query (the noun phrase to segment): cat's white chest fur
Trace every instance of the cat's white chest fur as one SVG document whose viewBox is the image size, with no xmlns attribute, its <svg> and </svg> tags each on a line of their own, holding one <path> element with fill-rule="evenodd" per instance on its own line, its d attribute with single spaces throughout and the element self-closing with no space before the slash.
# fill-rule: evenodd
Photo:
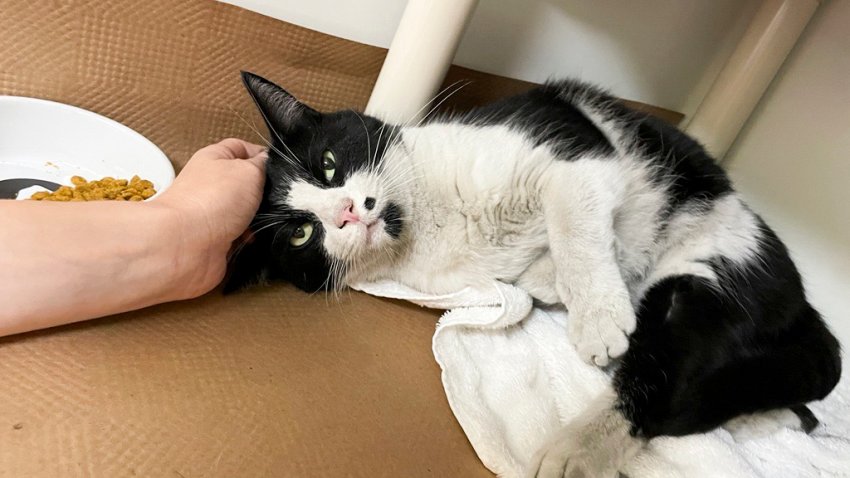
<svg viewBox="0 0 850 478">
<path fill-rule="evenodd" d="M 536 258 L 546 253 L 547 239 L 540 203 L 540 185 L 555 158 L 545 148 L 535 147 L 525 137 L 502 126 L 482 127 L 459 125 L 432 124 L 427 126 L 405 130 L 403 134 L 404 148 L 396 155 L 388 155 L 387 161 L 410 161 L 414 180 L 410 195 L 411 219 L 409 223 L 411 241 L 405 254 L 391 272 L 393 278 L 427 292 L 437 293 L 448 292 L 496 278 L 513 283 Z"/>
</svg>

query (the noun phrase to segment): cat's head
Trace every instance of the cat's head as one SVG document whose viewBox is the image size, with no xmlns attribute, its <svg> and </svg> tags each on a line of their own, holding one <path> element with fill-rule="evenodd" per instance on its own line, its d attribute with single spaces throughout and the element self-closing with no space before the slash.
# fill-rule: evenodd
<svg viewBox="0 0 850 478">
<path fill-rule="evenodd" d="M 233 256 L 225 291 L 268 280 L 286 280 L 309 292 L 341 286 L 349 272 L 374 265 L 375 260 L 389 259 L 401 242 L 406 229 L 405 218 L 408 200 L 403 189 L 402 172 L 397 165 L 388 164 L 386 154 L 396 143 L 397 129 L 374 118 L 349 110 L 332 113 L 321 113 L 300 102 L 276 84 L 254 74 L 242 72 L 243 82 L 263 117 L 270 133 L 265 191 L 263 201 L 247 236 Z"/>
</svg>

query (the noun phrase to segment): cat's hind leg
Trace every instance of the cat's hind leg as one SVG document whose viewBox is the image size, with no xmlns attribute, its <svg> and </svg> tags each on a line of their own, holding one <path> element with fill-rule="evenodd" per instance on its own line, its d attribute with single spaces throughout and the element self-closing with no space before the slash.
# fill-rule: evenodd
<svg viewBox="0 0 850 478">
<path fill-rule="evenodd" d="M 841 371 L 833 337 L 815 317 L 801 318 L 803 326 L 767 347 L 759 347 L 756 337 L 739 329 L 753 325 L 741 317 L 729 319 L 730 303 L 718 297 L 716 288 L 709 279 L 690 275 L 665 278 L 650 289 L 638 310 L 638 324 L 614 380 L 615 395 L 600 398 L 588 410 L 562 430 L 540 451 L 530 476 L 549 477 L 614 477 L 647 440 L 662 435 L 678 436 L 709 431 L 740 415 L 794 407 L 824 397 L 834 386 Z"/>
<path fill-rule="evenodd" d="M 736 310 L 737 301 L 724 300 L 707 279 L 691 276 L 680 276 L 663 280 L 651 288 L 638 311 L 638 328 L 631 338 L 630 346 L 614 379 L 620 408 L 633 425 L 633 433 L 646 438 L 662 435 L 682 435 L 708 431 L 739 415 L 796 406 L 825 397 L 837 383 L 841 367 L 837 343 L 812 308 L 807 305 L 785 329 L 767 331 L 767 324 L 756 324 L 744 311 Z"/>
</svg>

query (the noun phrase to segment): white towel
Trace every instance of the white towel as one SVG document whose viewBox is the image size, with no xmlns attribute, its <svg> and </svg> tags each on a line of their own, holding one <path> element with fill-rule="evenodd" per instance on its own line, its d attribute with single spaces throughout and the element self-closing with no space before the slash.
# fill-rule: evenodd
<svg viewBox="0 0 850 478">
<path fill-rule="evenodd" d="M 552 434 L 591 404 L 595 397 L 610 387 L 610 378 L 600 370 L 581 361 L 567 338 L 567 314 L 564 308 L 534 308 L 530 297 L 523 290 L 498 282 L 482 290 L 465 289 L 456 293 L 436 296 L 420 293 L 393 281 L 352 285 L 357 289 L 373 295 L 407 300 L 423 306 L 449 310 L 441 317 L 433 339 L 433 353 L 442 370 L 442 381 L 452 410 L 483 464 L 502 478 L 524 477 L 533 456 Z M 719 429 L 709 433 L 676 438 L 664 437 L 655 439 L 629 463 L 624 471 L 630 478 L 683 477 L 803 477 L 850 476 L 850 389 L 843 379 L 834 392 L 822 402 L 810 405 L 822 424 L 810 435 L 786 427 L 757 438 L 736 441 L 728 431 Z"/>
</svg>

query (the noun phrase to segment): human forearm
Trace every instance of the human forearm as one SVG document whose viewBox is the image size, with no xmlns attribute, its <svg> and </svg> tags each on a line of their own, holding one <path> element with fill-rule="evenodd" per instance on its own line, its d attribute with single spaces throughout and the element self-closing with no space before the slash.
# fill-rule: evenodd
<svg viewBox="0 0 850 478">
<path fill-rule="evenodd" d="M 108 202 L 74 203 L 48 203 L 0 201 L 0 336 L 42 328 L 144 307 L 156 303 L 184 298 L 191 293 L 187 279 L 198 264 L 183 244 L 175 212 L 152 203 L 143 204 Z"/>
<path fill-rule="evenodd" d="M 140 308 L 158 303 L 195 297 L 215 288 L 225 274 L 228 249 L 248 226 L 259 205 L 263 189 L 266 154 L 260 146 L 235 139 L 227 139 L 199 150 L 189 161 L 171 186 L 154 200 L 143 203 L 101 202 L 73 203 L 51 203 L 20 201 L 0 201 L 0 336 L 59 325 Z"/>
</svg>

